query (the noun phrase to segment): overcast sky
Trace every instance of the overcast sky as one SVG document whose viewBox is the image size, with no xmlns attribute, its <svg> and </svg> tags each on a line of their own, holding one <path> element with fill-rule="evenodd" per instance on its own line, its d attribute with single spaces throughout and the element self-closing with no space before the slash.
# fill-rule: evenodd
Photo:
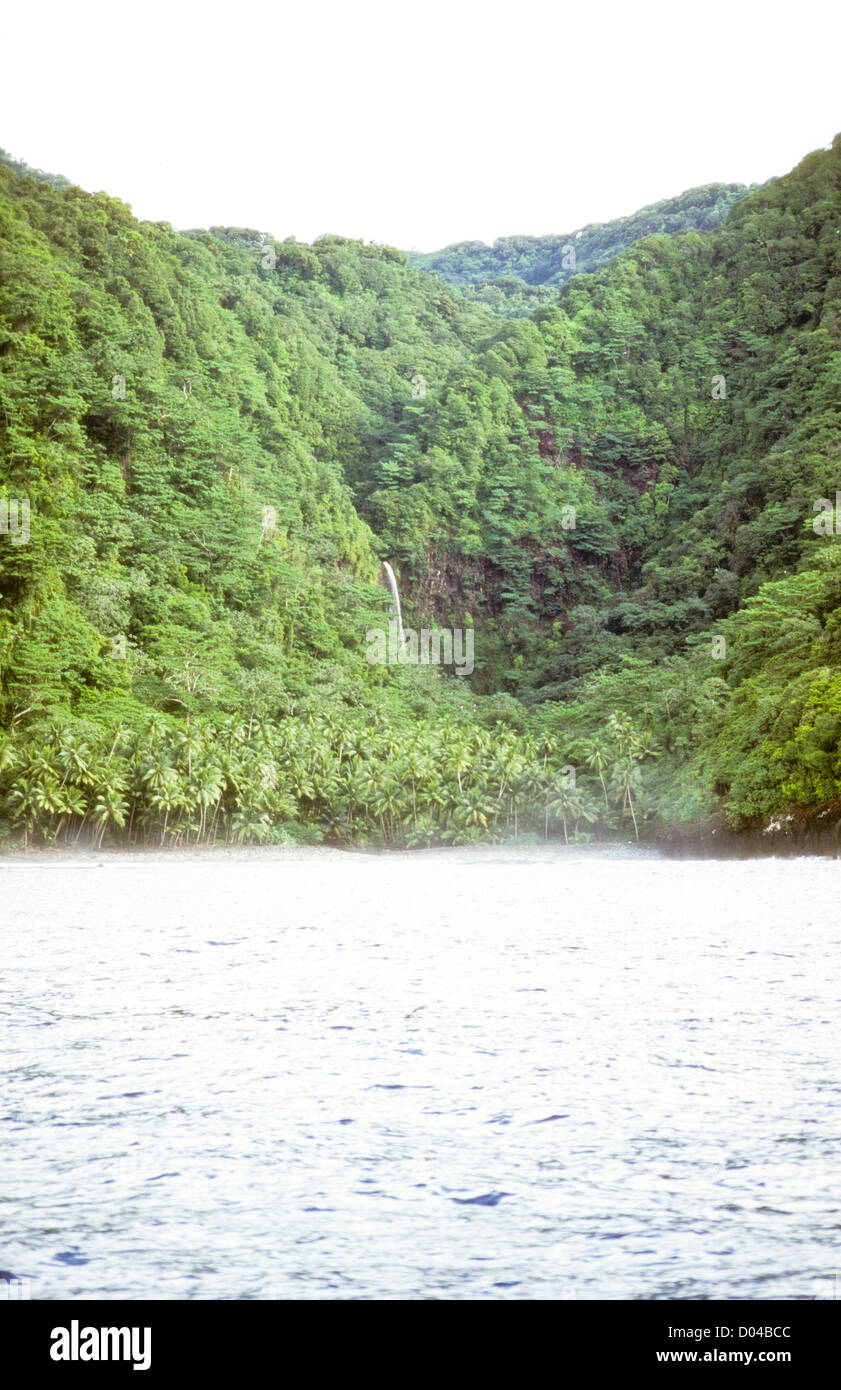
<svg viewBox="0 0 841 1390">
<path fill-rule="evenodd" d="M 704 0 L 626 0 L 621 4 L 434 0 L 418 3 L 318 0 L 197 4 L 190 0 L 28 0 L 11 13 L 4 0 L 0 146 L 33 165 L 121 198 L 143 219 L 165 220 L 182 229 L 228 223 L 309 241 L 326 231 L 428 251 L 459 239 L 574 231 L 707 181 L 759 181 L 788 171 L 806 152 L 828 144 L 841 126 L 841 6 L 831 0 Z"/>
</svg>

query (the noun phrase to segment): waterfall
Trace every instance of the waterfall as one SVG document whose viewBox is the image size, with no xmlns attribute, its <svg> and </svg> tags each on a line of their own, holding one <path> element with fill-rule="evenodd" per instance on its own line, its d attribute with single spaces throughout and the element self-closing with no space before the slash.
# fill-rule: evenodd
<svg viewBox="0 0 841 1390">
<path fill-rule="evenodd" d="M 383 561 L 383 567 L 385 571 L 394 607 L 396 611 L 396 617 L 398 626 L 399 648 L 402 651 L 405 645 L 400 601 L 396 578 L 393 570 L 391 566 L 387 561 Z"/>
</svg>

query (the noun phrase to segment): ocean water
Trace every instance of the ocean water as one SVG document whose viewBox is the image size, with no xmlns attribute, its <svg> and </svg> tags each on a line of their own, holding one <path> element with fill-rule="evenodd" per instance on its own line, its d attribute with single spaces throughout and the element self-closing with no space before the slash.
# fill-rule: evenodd
<svg viewBox="0 0 841 1390">
<path fill-rule="evenodd" d="M 841 1261 L 841 920 L 838 863 L 815 858 L 685 862 L 630 848 L 511 847 L 377 855 L 308 850 L 16 857 L 0 860 L 3 1051 L 0 1260 L 33 1298 L 804 1299 L 832 1297 Z"/>
</svg>

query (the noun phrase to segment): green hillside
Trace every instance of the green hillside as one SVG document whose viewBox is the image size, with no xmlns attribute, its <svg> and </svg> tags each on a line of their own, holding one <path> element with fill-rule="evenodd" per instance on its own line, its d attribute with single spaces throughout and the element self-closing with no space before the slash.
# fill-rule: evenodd
<svg viewBox="0 0 841 1390">
<path fill-rule="evenodd" d="M 326 236 L 310 247 L 235 228 L 180 234 L 165 224 L 136 223 L 126 205 L 3 159 L 0 171 L 0 835 L 6 839 L 183 842 L 336 838 L 341 843 L 418 844 L 523 834 L 649 833 L 725 811 L 732 824 L 841 797 L 838 544 L 818 502 L 841 490 L 841 138 L 757 191 L 716 184 L 586 234 L 569 283 L 551 260 L 558 238 L 511 239 L 500 264 L 548 297 L 536 310 L 447 282 L 395 249 Z M 368 662 L 368 632 L 389 622 L 381 559 L 395 566 L 408 626 L 454 628 L 475 638 L 475 670 Z M 451 279 L 480 266 L 478 252 L 450 262 Z"/>
<path fill-rule="evenodd" d="M 459 242 L 433 253 L 411 253 L 410 261 L 468 292 L 469 296 L 506 316 L 521 317 L 556 299 L 557 290 L 575 274 L 597 271 L 637 241 L 653 235 L 672 235 L 689 230 L 712 230 L 719 226 L 732 206 L 751 191 L 746 185 L 717 183 L 691 189 L 676 197 L 650 205 L 630 216 L 603 223 L 594 223 L 566 234 L 542 236 L 510 236 L 497 239 L 491 246 L 477 241 Z"/>
</svg>

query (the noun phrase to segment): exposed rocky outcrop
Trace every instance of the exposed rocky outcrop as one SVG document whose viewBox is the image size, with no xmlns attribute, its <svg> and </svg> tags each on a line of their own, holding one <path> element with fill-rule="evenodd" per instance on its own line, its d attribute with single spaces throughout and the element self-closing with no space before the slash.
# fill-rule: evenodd
<svg viewBox="0 0 841 1390">
<path fill-rule="evenodd" d="M 810 807 L 792 806 L 738 829 L 729 826 L 724 817 L 712 818 L 708 822 L 666 827 L 655 837 L 659 846 L 678 855 L 720 857 L 737 857 L 811 855 L 841 858 L 841 798 Z"/>
</svg>

